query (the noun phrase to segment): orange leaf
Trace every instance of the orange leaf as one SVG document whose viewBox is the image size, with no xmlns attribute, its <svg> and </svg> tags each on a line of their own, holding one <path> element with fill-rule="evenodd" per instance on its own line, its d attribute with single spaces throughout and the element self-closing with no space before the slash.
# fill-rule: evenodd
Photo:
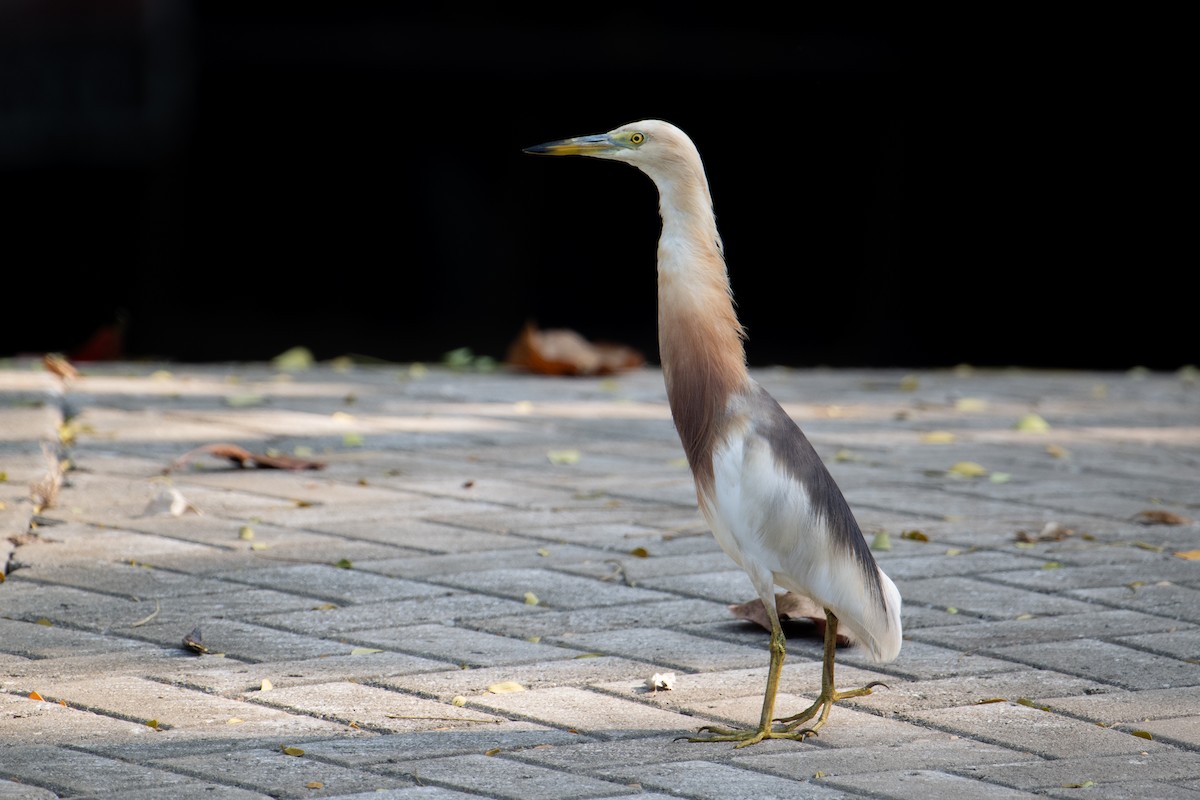
<svg viewBox="0 0 1200 800">
<path fill-rule="evenodd" d="M 164 471 L 169 472 L 179 469 L 197 455 L 205 454 L 229 460 L 241 467 L 256 467 L 262 469 L 276 469 L 297 471 L 304 470 L 316 470 L 325 468 L 324 462 L 280 455 L 253 453 L 237 445 L 228 443 L 214 443 L 194 448 L 178 458 Z"/>
<path fill-rule="evenodd" d="M 1185 525 L 1190 524 L 1192 520 L 1185 516 L 1164 510 L 1158 509 L 1142 510 L 1133 516 L 1136 521 L 1146 525 Z"/>
<path fill-rule="evenodd" d="M 44 698 L 36 691 L 31 691 L 28 696 L 29 699 L 39 701 L 44 701 Z"/>
<path fill-rule="evenodd" d="M 823 638 L 826 625 L 825 613 L 820 605 L 805 597 L 791 592 L 776 594 L 776 609 L 780 621 L 808 619 L 815 625 L 817 635 Z M 728 606 L 734 616 L 757 624 L 766 630 L 770 631 L 770 622 L 761 598 L 744 603 Z M 841 646 L 846 646 L 852 642 L 845 634 L 838 632 L 837 643 Z"/>
<path fill-rule="evenodd" d="M 566 329 L 539 330 L 533 322 L 528 322 L 510 346 L 505 359 L 508 364 L 524 368 L 536 373 L 555 375 L 609 375 L 643 366 L 646 360 L 638 351 L 624 345 L 595 342 L 590 342 L 574 331 Z"/>
</svg>

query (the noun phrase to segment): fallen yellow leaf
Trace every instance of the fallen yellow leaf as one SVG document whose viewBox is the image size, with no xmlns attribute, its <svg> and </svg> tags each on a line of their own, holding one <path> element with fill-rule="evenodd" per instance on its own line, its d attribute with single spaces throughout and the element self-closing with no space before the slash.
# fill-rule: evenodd
<svg viewBox="0 0 1200 800">
<path fill-rule="evenodd" d="M 547 457 L 550 463 L 558 465 L 572 465 L 578 463 L 581 457 L 580 451 L 573 449 L 567 449 L 565 450 L 555 450 L 547 452 Z"/>
<path fill-rule="evenodd" d="M 281 751 L 286 755 L 296 757 L 303 756 L 305 751 L 303 749 L 295 747 L 290 747 L 285 745 L 281 745 Z"/>
<path fill-rule="evenodd" d="M 874 537 L 870 546 L 871 550 L 888 551 L 891 549 L 890 536 L 886 531 L 879 531 Z"/>
<path fill-rule="evenodd" d="M 942 444 L 953 443 L 956 439 L 956 435 L 952 432 L 941 430 L 936 430 L 923 433 L 920 437 L 920 441 L 924 443 L 935 444 Z"/>
<path fill-rule="evenodd" d="M 492 684 L 487 687 L 488 691 L 495 694 L 503 694 L 520 692 L 525 691 L 525 687 L 515 681 L 504 681 Z"/>
<path fill-rule="evenodd" d="M 955 409 L 959 411 L 981 411 L 986 409 L 988 405 L 986 400 L 978 398 L 965 397 L 958 399 L 955 403 Z"/>
<path fill-rule="evenodd" d="M 1040 433 L 1050 430 L 1050 425 L 1039 415 L 1035 413 L 1029 413 L 1019 417 L 1015 425 L 1016 429 L 1020 431 Z"/>
<path fill-rule="evenodd" d="M 524 592 L 524 600 L 525 604 L 530 605 L 538 605 L 540 601 L 536 594 L 531 591 Z"/>
<path fill-rule="evenodd" d="M 381 649 L 365 647 L 356 647 L 351 650 L 351 655 L 362 655 L 383 652 Z"/>
<path fill-rule="evenodd" d="M 946 471 L 950 474 L 962 477 L 980 477 L 985 476 L 989 473 L 983 466 L 975 462 L 963 461 L 956 463 Z"/>
<path fill-rule="evenodd" d="M 287 370 L 299 370 L 306 369 L 312 366 L 314 362 L 313 354 L 306 347 L 298 346 L 289 349 L 273 358 L 271 363 L 276 369 Z"/>
<path fill-rule="evenodd" d="M 264 692 L 272 690 L 273 686 L 272 682 L 268 679 L 264 678 L 261 682 L 260 687 L 260 691 Z"/>
<path fill-rule="evenodd" d="M 1187 560 L 1200 560 L 1200 549 L 1195 550 L 1176 552 L 1172 555 Z"/>
</svg>

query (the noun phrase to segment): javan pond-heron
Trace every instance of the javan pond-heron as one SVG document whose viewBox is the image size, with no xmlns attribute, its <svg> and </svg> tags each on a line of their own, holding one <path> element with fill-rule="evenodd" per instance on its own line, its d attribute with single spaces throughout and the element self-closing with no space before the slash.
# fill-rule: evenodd
<svg viewBox="0 0 1200 800">
<path fill-rule="evenodd" d="M 877 682 L 841 692 L 834 685 L 834 667 L 838 630 L 843 625 L 878 663 L 895 659 L 901 647 L 901 598 L 894 584 L 879 567 L 844 496 L 808 439 L 772 396 L 749 375 L 744 350 L 744 331 L 736 315 L 709 187 L 700 155 L 690 138 L 672 123 L 647 119 L 606 132 L 527 147 L 526 152 L 550 155 L 578 155 L 627 162 L 651 177 L 659 192 L 662 225 L 657 254 L 659 352 L 671 413 L 694 478 L 699 508 L 723 550 L 745 570 L 768 614 L 771 632 L 768 678 L 758 728 L 742 730 L 705 725 L 690 741 L 729 741 L 744 746 L 770 738 L 803 740 L 825 724 L 835 701 L 870 694 Z M 813 704 L 794 716 L 774 718 L 774 708 L 786 645 L 775 601 L 775 585 L 811 598 L 826 614 L 821 692 Z"/>
</svg>

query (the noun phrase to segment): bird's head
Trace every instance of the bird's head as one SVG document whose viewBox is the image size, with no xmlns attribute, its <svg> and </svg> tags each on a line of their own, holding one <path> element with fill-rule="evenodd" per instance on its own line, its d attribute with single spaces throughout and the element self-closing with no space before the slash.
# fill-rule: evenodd
<svg viewBox="0 0 1200 800">
<path fill-rule="evenodd" d="M 686 134 L 674 125 L 660 120 L 643 120 L 618 127 L 606 133 L 576 137 L 524 148 L 527 153 L 550 155 L 579 155 L 628 162 L 657 180 L 679 170 L 700 167 L 700 159 L 695 146 Z"/>
</svg>

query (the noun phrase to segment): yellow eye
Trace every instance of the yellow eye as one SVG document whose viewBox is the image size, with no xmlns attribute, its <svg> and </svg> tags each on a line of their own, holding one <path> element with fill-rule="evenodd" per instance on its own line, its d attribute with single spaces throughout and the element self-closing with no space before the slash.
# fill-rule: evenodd
<svg viewBox="0 0 1200 800">
<path fill-rule="evenodd" d="M 633 144 L 638 145 L 642 143 L 645 139 L 645 135 L 639 132 L 635 132 L 630 135 L 630 142 Z"/>
</svg>

